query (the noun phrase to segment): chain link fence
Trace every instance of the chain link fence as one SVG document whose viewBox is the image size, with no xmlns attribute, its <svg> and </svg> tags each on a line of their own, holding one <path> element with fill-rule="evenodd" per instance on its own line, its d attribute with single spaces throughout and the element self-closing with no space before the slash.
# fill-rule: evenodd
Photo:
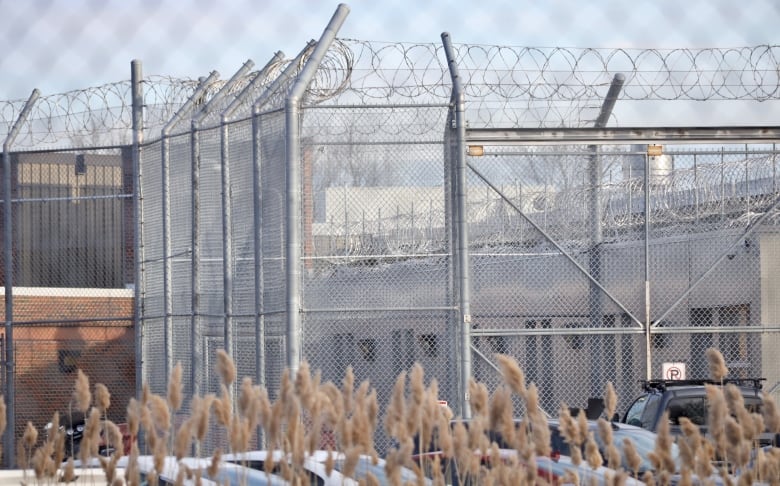
<svg viewBox="0 0 780 486">
<path fill-rule="evenodd" d="M 284 371 L 305 360 L 327 380 L 339 382 L 351 366 L 358 381 L 369 379 L 384 407 L 397 377 L 418 361 L 439 384 L 440 396 L 457 414 L 468 414 L 465 384 L 470 376 L 494 388 L 501 383 L 495 353 L 512 354 L 539 389 L 541 407 L 554 416 L 562 403 L 583 407 L 589 397 L 601 396 L 608 380 L 617 386 L 622 411 L 640 390 L 639 381 L 672 368 L 690 378 L 707 376 L 705 349 L 720 348 L 733 376 L 765 378 L 768 389 L 780 382 L 780 372 L 772 358 L 780 328 L 775 301 L 779 240 L 776 130 L 743 130 L 744 140 L 723 137 L 716 127 L 732 121 L 707 120 L 715 127 L 692 141 L 684 129 L 663 131 L 661 138 L 642 128 L 620 142 L 603 138 L 604 132 L 574 132 L 595 125 L 614 74 L 622 73 L 625 84 L 616 104 L 637 118 L 648 112 L 646 127 L 709 103 L 733 103 L 739 113 L 776 98 L 777 48 L 642 50 L 557 49 L 376 43 L 324 37 L 291 59 L 277 54 L 259 71 L 240 70 L 229 81 L 152 79 L 45 99 L 22 128 L 11 155 L 18 192 L 14 196 L 14 281 L 29 288 L 56 287 L 55 295 L 78 297 L 77 287 L 117 289 L 131 294 L 132 308 L 83 310 L 63 325 L 61 315 L 35 318 L 29 329 L 103 330 L 99 346 L 88 333 L 73 356 L 58 337 L 41 332 L 53 352 L 33 354 L 39 369 L 103 362 L 113 352 L 130 361 L 110 360 L 120 379 L 111 383 L 120 400 L 139 389 L 134 376 L 164 394 L 168 374 L 177 361 L 184 366 L 185 396 L 219 391 L 214 369 L 217 349 L 228 349 L 242 376 L 249 376 L 275 394 Z M 28 337 L 16 337 L 16 404 L 28 379 L 21 365 Z M 85 115 L 59 111 L 62 97 L 90 100 Z M 3 103 L 1 125 L 10 127 L 23 111 L 23 103 Z M 48 156 L 68 161 L 63 172 L 40 167 Z M 46 404 L 68 401 L 67 390 L 49 389 Z M 493 130 L 498 138 L 477 143 L 471 130 Z M 28 386 L 44 388 L 49 373 L 36 371 Z M 517 140 L 517 130 L 538 130 L 533 142 Z M 128 108 L 132 90 L 141 87 L 144 102 Z M 391 444 L 381 431 L 375 442 L 380 451 Z M 133 113 L 143 112 L 143 126 L 133 126 Z M 605 126 L 619 124 L 618 115 L 607 116 Z M 16 312 L 12 322 L 26 329 Z"/>
<path fill-rule="evenodd" d="M 4 180 L 11 189 L 10 203 L 4 196 L 4 204 L 11 204 L 10 227 L 3 223 L 4 234 L 11 245 L 9 254 L 4 252 L 2 268 L 6 285 L 13 281 L 12 293 L 4 289 L 3 375 L 4 393 L 9 409 L 15 410 L 15 420 L 9 422 L 9 431 L 20 438 L 28 421 L 40 430 L 57 413 L 66 418 L 74 408 L 73 393 L 78 369 L 83 370 L 94 383 L 102 383 L 111 390 L 114 406 L 108 413 L 112 420 L 124 422 L 125 404 L 136 394 L 133 307 L 134 260 L 133 175 L 129 149 L 124 146 L 108 149 L 86 149 L 67 151 L 6 153 L 11 171 L 4 171 Z"/>
</svg>

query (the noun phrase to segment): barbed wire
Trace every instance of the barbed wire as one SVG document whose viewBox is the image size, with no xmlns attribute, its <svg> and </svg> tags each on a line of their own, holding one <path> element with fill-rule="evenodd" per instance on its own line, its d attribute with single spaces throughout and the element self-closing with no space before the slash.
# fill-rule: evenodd
<svg viewBox="0 0 780 486">
<path fill-rule="evenodd" d="M 473 126 L 506 126 L 515 127 L 566 126 L 591 126 L 614 75 L 620 72 L 626 77 L 620 99 L 631 101 L 739 101 L 762 102 L 780 99 L 780 46 L 764 45 L 749 47 L 694 49 L 602 49 L 547 47 L 523 47 L 455 44 L 456 62 L 465 88 L 469 123 Z M 339 38 L 328 52 L 307 94 L 306 104 L 396 105 L 448 103 L 451 92 L 451 83 L 443 47 L 438 44 L 383 43 Z M 100 86 L 40 97 L 14 144 L 14 149 L 27 150 L 80 148 L 130 144 L 132 119 L 129 80 Z M 143 82 L 146 111 L 145 124 L 148 137 L 154 137 L 198 87 L 199 80 L 149 75 Z M 0 101 L 0 133 L 8 133 L 25 105 L 25 100 Z M 269 99 L 269 107 L 279 107 L 289 83 Z M 233 94 L 237 94 L 258 72 L 253 72 L 236 84 Z M 224 86 L 225 81 L 218 81 L 208 88 L 206 98 L 210 98 Z M 268 75 L 269 82 L 281 73 L 281 64 Z M 265 89 L 269 83 L 261 83 L 259 89 Z M 240 110 L 245 114 L 251 102 Z M 430 131 L 442 130 L 437 126 Z"/>
<path fill-rule="evenodd" d="M 653 235 L 658 238 L 683 234 L 725 231 L 746 227 L 759 216 L 773 207 L 780 181 L 777 170 L 777 157 L 773 154 L 735 154 L 733 160 L 721 160 L 719 152 L 703 152 L 700 156 L 709 160 L 663 173 L 652 173 L 650 179 L 650 216 Z M 521 176 L 522 168 L 517 174 L 504 176 L 500 194 L 481 185 L 469 185 L 468 214 L 470 238 L 474 249 L 488 249 L 492 252 L 540 249 L 551 243 L 528 223 L 529 218 L 562 245 L 572 251 L 587 251 L 592 245 L 590 225 L 592 218 L 591 207 L 594 188 L 586 184 L 541 186 L 527 183 Z M 426 255 L 444 250 L 448 244 L 444 209 L 440 203 L 445 194 L 430 193 L 431 205 L 422 200 L 401 207 L 394 201 L 387 200 L 383 209 L 374 213 L 359 210 L 382 198 L 382 189 L 340 187 L 332 190 L 344 192 L 344 199 L 352 201 L 349 207 L 337 204 L 332 213 L 341 216 L 315 225 L 314 231 L 319 237 L 315 254 L 319 257 L 327 256 Z M 606 177 L 596 189 L 603 209 L 604 242 L 638 242 L 643 238 L 644 216 L 644 172 L 610 181 Z M 633 155 L 612 158 L 613 165 L 625 168 Z M 780 211 L 768 220 L 766 224 L 773 227 L 780 223 Z M 689 152 L 677 155 L 688 162 L 694 157 Z M 337 258 L 331 262 L 337 264 L 347 262 Z M 539 165 L 547 165 L 547 161 L 539 159 Z"/>
<path fill-rule="evenodd" d="M 467 118 L 472 126 L 538 127 L 543 126 L 591 126 L 598 115 L 604 97 L 615 74 L 620 73 L 626 77 L 620 99 L 634 101 L 776 101 L 780 95 L 780 46 L 765 45 L 752 47 L 697 49 L 605 49 L 471 45 L 455 45 L 455 58 L 466 95 Z M 451 84 L 443 46 L 435 44 L 376 43 L 342 38 L 354 54 L 354 66 L 348 93 L 361 104 L 428 103 L 445 103 L 449 100 Z"/>
</svg>

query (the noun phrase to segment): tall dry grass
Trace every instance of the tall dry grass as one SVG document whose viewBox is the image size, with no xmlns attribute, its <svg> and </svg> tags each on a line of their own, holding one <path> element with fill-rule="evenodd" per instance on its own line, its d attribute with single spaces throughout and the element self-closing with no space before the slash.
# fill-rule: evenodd
<svg viewBox="0 0 780 486">
<path fill-rule="evenodd" d="M 268 450 L 281 450 L 292 459 L 278 464 L 266 460 L 266 470 L 281 474 L 291 484 L 309 484 L 304 462 L 307 454 L 324 447 L 332 452 L 325 466 L 329 471 L 333 468 L 336 452 L 343 454 L 346 475 L 352 476 L 361 454 L 377 458 L 373 436 L 380 425 L 396 444 L 386 452 L 387 471 L 391 484 L 401 484 L 400 467 L 413 469 L 419 485 L 429 476 L 435 485 L 444 485 L 452 476 L 466 484 L 507 485 L 549 484 L 549 475 L 536 467 L 538 457 L 551 456 L 550 433 L 546 416 L 539 406 L 538 391 L 534 383 L 526 383 L 524 373 L 512 356 L 495 356 L 505 382 L 490 395 L 486 386 L 471 379 L 469 386 L 471 420 L 454 422 L 450 409 L 440 406 L 437 379 L 426 379 L 421 364 L 398 376 L 389 402 L 382 418 L 376 392 L 367 380 L 356 385 L 353 370 L 348 369 L 341 383 L 322 382 L 320 373 L 311 371 L 308 364 L 303 362 L 295 374 L 284 372 L 276 400 L 271 401 L 267 390 L 246 377 L 237 382 L 235 363 L 225 351 L 218 351 L 217 368 L 221 393 L 190 397 L 190 415 L 179 421 L 172 420 L 184 405 L 181 364 L 177 364 L 170 374 L 166 396 L 156 395 L 146 386 L 141 396 L 127 403 L 127 429 L 132 438 L 125 475 L 119 477 L 116 465 L 124 453 L 120 428 L 106 417 L 111 403 L 109 391 L 101 384 L 90 385 L 88 377 L 79 370 L 69 411 L 85 414 L 86 425 L 79 458 L 85 461 L 98 459 L 108 484 L 141 484 L 141 473 L 136 462 L 142 448 L 153 456 L 155 470 L 150 472 L 146 481 L 156 485 L 166 457 L 199 456 L 211 429 L 221 428 L 226 441 L 211 454 L 212 469 L 217 467 L 223 452 L 244 453 L 258 441 L 257 432 L 262 431 Z M 680 473 L 679 484 L 711 484 L 712 473 L 720 474 L 725 484 L 734 484 L 733 472 L 739 472 L 739 484 L 761 483 L 780 486 L 780 451 L 757 452 L 753 467 L 749 468 L 750 453 L 763 429 L 780 433 L 780 411 L 770 396 L 764 393 L 762 414 L 750 413 L 736 387 L 707 385 L 709 404 L 709 434 L 705 437 L 689 419 L 680 419 L 682 435 L 676 439 L 680 452 L 680 471 L 669 452 L 675 439 L 666 420 L 658 432 L 655 451 L 650 455 L 656 472 L 641 478 L 649 484 L 670 484 L 673 473 Z M 606 417 L 599 418 L 596 432 L 608 447 L 600 451 L 583 411 L 574 417 L 566 403 L 559 407 L 559 433 L 572 447 L 572 464 L 596 468 L 605 463 L 616 472 L 609 482 L 618 485 L 639 474 L 640 458 L 632 441 L 614 445 L 610 420 L 615 414 L 618 400 L 612 383 L 607 384 L 604 395 Z M 28 423 L 17 450 L 17 461 L 38 483 L 75 480 L 73 457 L 63 463 L 66 437 L 59 429 L 60 417 L 54 414 L 52 433 L 41 442 L 34 424 Z M 707 350 L 712 380 L 722 382 L 728 373 L 719 351 Z M 592 484 L 574 469 L 567 472 L 565 480 L 574 484 Z M 182 468 L 177 483 L 187 478 L 199 483 L 202 472 Z M 520 400 L 527 415 L 518 427 L 515 421 L 515 397 Z M 97 456 L 101 439 L 116 448 L 109 457 Z M 506 456 L 493 439 L 499 437 L 517 453 Z M 413 460 L 414 452 L 438 451 L 425 460 Z M 0 413 L 0 434 L 5 430 L 5 413 Z M 369 475 L 361 484 L 378 484 L 377 479 Z M 712 463 L 722 459 L 722 466 L 716 470 Z M 5 411 L 4 401 L 0 398 L 0 411 Z M 145 444 L 139 444 L 137 437 L 144 436 Z"/>
</svg>

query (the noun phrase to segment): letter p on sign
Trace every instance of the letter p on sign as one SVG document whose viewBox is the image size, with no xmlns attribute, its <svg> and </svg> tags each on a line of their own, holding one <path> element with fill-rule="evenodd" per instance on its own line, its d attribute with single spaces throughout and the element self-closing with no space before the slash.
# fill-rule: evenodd
<svg viewBox="0 0 780 486">
<path fill-rule="evenodd" d="M 681 362 L 673 362 L 669 363 L 663 363 L 662 368 L 662 373 L 663 379 L 668 380 L 682 380 L 686 379 L 686 364 Z"/>
</svg>

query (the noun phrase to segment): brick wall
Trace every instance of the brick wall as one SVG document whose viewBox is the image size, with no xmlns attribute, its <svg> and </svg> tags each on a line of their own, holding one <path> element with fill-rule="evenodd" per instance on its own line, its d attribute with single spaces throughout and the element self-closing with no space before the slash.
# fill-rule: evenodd
<svg viewBox="0 0 780 486">
<path fill-rule="evenodd" d="M 13 337 L 15 357 L 15 385 L 16 437 L 20 437 L 27 422 L 31 421 L 40 430 L 52 417 L 55 411 L 66 414 L 71 403 L 78 369 L 82 369 L 90 379 L 91 389 L 97 382 L 106 385 L 111 393 L 111 405 L 108 417 L 117 422 L 125 421 L 127 403 L 135 393 L 135 349 L 133 323 L 133 299 L 132 291 L 122 289 L 14 288 L 14 313 Z M 0 331 L 3 341 L 1 353 L 5 354 L 5 325 Z M 0 314 L 5 321 L 5 309 L 3 305 Z M 6 380 L 4 371 L 0 379 Z"/>
</svg>

